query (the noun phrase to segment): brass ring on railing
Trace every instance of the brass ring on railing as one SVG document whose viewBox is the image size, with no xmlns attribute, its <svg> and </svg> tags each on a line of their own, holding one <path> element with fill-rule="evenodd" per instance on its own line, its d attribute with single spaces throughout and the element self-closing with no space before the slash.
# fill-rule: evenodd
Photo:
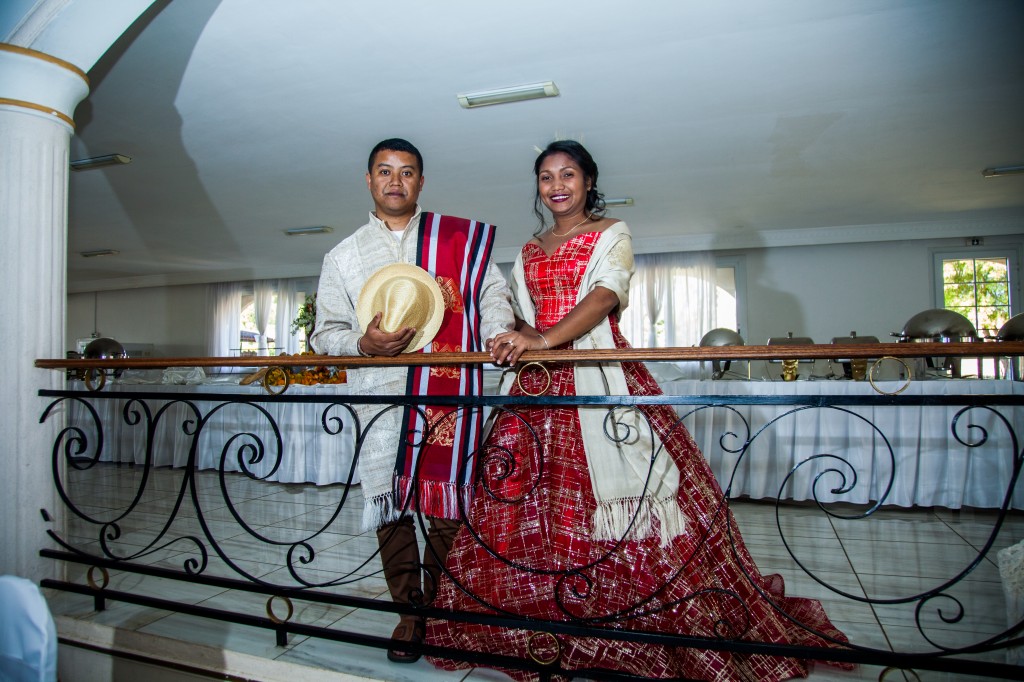
<svg viewBox="0 0 1024 682">
<path fill-rule="evenodd" d="M 282 367 L 269 367 L 262 378 L 262 384 L 267 393 L 271 395 L 281 395 L 288 389 L 290 382 L 289 373 Z M 280 374 L 282 378 L 282 382 L 280 386 L 271 383 L 273 375 Z"/>
<path fill-rule="evenodd" d="M 88 586 L 94 590 L 103 590 L 109 585 L 109 573 L 104 567 L 98 566 L 89 566 L 86 577 Z M 98 585 L 95 580 L 93 572 L 96 570 L 100 570 L 102 577 L 102 585 Z"/>
<path fill-rule="evenodd" d="M 553 634 L 548 632 L 539 631 L 531 634 L 528 640 L 528 654 L 533 661 L 541 665 L 548 666 L 553 665 L 560 660 L 562 653 L 562 646 L 559 640 Z M 546 657 L 539 653 L 539 646 L 537 642 L 538 638 L 546 637 L 550 639 L 554 646 L 554 653 Z"/>
<path fill-rule="evenodd" d="M 84 381 L 87 389 L 94 392 L 101 390 L 105 385 L 107 379 L 105 369 L 87 368 L 84 373 Z M 94 378 L 98 376 L 98 385 L 94 385 Z"/>
<path fill-rule="evenodd" d="M 267 599 L 266 612 L 270 620 L 276 624 L 282 624 L 287 622 L 292 618 L 294 611 L 293 603 L 289 597 L 278 595 L 272 595 Z M 274 599 L 281 599 L 287 605 L 287 614 L 283 619 L 276 615 L 273 608 Z"/>
<path fill-rule="evenodd" d="M 552 381 L 551 372 L 540 362 L 532 361 L 526 363 L 519 368 L 516 373 L 516 384 L 524 395 L 535 397 L 545 394 L 551 386 Z M 535 366 L 541 369 L 546 374 L 547 382 L 542 390 L 536 393 L 532 393 L 526 390 L 523 386 L 520 379 L 523 372 L 531 366 Z"/>
<path fill-rule="evenodd" d="M 878 678 L 879 682 L 883 682 L 887 675 L 892 672 L 909 673 L 919 682 L 921 682 L 921 678 L 914 668 L 898 668 L 894 666 L 889 666 L 882 670 Z"/>
<path fill-rule="evenodd" d="M 879 394 L 892 396 L 901 393 L 908 388 L 912 381 L 912 372 L 910 368 L 903 359 L 890 356 L 883 356 L 873 362 L 868 371 L 867 378 L 872 388 Z M 907 375 L 906 383 L 896 391 L 892 392 L 887 392 L 880 389 L 874 382 L 874 374 L 875 370 L 883 360 L 893 360 L 899 362 L 906 369 Z"/>
</svg>

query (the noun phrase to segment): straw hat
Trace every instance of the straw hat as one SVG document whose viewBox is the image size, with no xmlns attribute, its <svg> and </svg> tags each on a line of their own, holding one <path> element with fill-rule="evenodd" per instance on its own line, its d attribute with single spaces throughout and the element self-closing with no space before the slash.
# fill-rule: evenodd
<svg viewBox="0 0 1024 682">
<path fill-rule="evenodd" d="M 432 341 L 440 327 L 445 309 L 444 300 L 440 287 L 432 276 L 423 268 L 407 263 L 398 263 L 381 267 L 367 279 L 359 295 L 356 310 L 357 318 L 364 333 L 376 313 L 383 312 L 378 328 L 391 334 L 405 327 L 412 327 L 417 329 L 413 339 L 403 352 L 412 352 L 422 348 Z"/>
</svg>

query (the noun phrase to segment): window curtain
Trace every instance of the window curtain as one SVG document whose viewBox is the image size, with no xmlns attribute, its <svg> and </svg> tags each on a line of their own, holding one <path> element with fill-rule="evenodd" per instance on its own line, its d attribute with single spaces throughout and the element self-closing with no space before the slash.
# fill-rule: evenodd
<svg viewBox="0 0 1024 682">
<path fill-rule="evenodd" d="M 235 355 L 239 347 L 241 326 L 241 298 L 244 286 L 239 281 L 210 284 L 207 290 L 207 319 L 209 323 L 207 339 L 207 356 L 222 357 Z M 229 368 L 212 368 L 207 368 L 207 372 L 215 372 L 230 371 Z"/>
<path fill-rule="evenodd" d="M 664 254 L 642 254 L 635 257 L 636 271 L 630 287 L 630 306 L 623 315 L 620 324 L 623 332 L 634 347 L 643 348 L 696 346 L 704 334 L 716 326 L 716 263 L 710 252 Z M 679 363 L 678 368 L 684 378 L 700 378 L 699 363 Z"/>
<path fill-rule="evenodd" d="M 253 282 L 254 302 L 254 312 L 255 322 L 260 339 L 257 347 L 269 350 L 269 344 L 266 332 L 269 324 L 274 302 L 274 297 L 277 291 L 278 280 L 257 280 Z M 279 330 L 276 335 L 282 336 Z"/>
<path fill-rule="evenodd" d="M 293 279 L 279 280 L 277 289 L 278 297 L 276 320 L 276 326 L 277 334 L 276 345 L 280 353 L 285 353 L 291 355 L 297 354 L 301 351 L 300 342 L 304 337 L 304 332 L 300 330 L 294 334 L 290 331 L 292 323 L 296 317 L 301 304 L 297 280 Z"/>
</svg>

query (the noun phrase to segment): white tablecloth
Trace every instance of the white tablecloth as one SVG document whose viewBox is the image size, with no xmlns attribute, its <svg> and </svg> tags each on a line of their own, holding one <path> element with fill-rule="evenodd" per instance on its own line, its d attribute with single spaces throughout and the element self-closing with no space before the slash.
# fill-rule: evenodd
<svg viewBox="0 0 1024 682">
<path fill-rule="evenodd" d="M 1008 431 L 992 411 L 975 407 L 962 417 L 957 431 L 964 440 L 980 438 L 980 430 L 966 428 L 970 422 L 988 430 L 988 443 L 972 449 L 956 441 L 950 427 L 958 407 L 935 406 L 811 408 L 794 411 L 794 406 L 770 405 L 734 405 L 734 411 L 724 407 L 711 407 L 690 413 L 693 408 L 677 406 L 685 422 L 724 488 L 731 483 L 733 496 L 812 500 L 815 476 L 833 467 L 846 473 L 848 486 L 855 470 L 857 483 L 848 494 L 833 494 L 829 490 L 842 484 L 839 475 L 825 474 L 817 486 L 818 500 L 863 503 L 879 500 L 891 482 L 885 505 L 998 508 L 1002 502 L 1012 477 L 1014 453 Z M 837 381 L 757 382 L 745 381 L 672 381 L 662 383 L 666 395 L 877 395 L 867 382 Z M 1024 394 L 1024 382 L 987 380 L 915 381 L 900 395 Z M 1024 437 L 1024 407 L 995 406 L 1020 437 Z M 1012 507 L 1024 510 L 1024 483 L 1016 485 Z M 726 450 L 739 448 L 748 436 L 741 417 L 749 422 L 751 443 L 746 455 Z M 902 382 L 880 382 L 878 387 L 887 392 L 897 391 Z M 782 488 L 786 475 L 796 467 L 794 477 Z M 895 472 L 885 440 L 891 444 L 895 462 Z M 852 467 L 844 466 L 835 457 L 845 458 Z"/>
<path fill-rule="evenodd" d="M 233 436 L 249 433 L 261 440 L 265 449 L 262 460 L 244 466 L 252 475 L 265 480 L 293 483 L 308 482 L 319 484 L 359 482 L 358 473 L 351 471 L 354 451 L 354 429 L 346 428 L 338 435 L 327 434 L 321 426 L 321 415 L 326 406 L 322 403 L 265 402 L 257 404 L 233 403 L 218 407 L 219 402 L 196 402 L 201 415 L 211 416 L 199 435 L 197 465 L 199 469 L 219 468 L 222 454 Z M 105 444 L 101 460 L 144 464 L 146 455 L 146 424 L 128 425 L 121 414 L 125 400 L 94 400 L 94 404 L 104 427 Z M 181 466 L 186 464 L 192 439 L 182 428 L 182 421 L 192 417 L 192 411 L 183 404 L 171 405 L 158 421 L 154 439 L 153 466 Z M 177 392 L 198 399 L 213 392 L 243 395 L 267 395 L 259 385 L 241 386 L 229 382 L 196 385 L 112 384 L 103 389 L 104 394 L 127 391 Z M 344 396 L 348 394 L 346 385 L 294 386 L 288 388 L 288 395 Z M 242 435 L 228 446 L 224 467 L 226 471 L 240 471 L 244 467 L 238 461 L 240 445 L 257 443 L 254 438 Z M 87 427 L 82 407 L 72 405 L 70 424 Z M 277 424 L 283 445 L 279 453 L 271 421 L 259 409 L 265 409 Z M 151 399 L 146 401 L 154 415 L 167 402 Z M 349 415 L 346 410 L 334 408 L 330 414 L 348 422 Z M 247 461 L 252 452 L 246 451 L 241 455 Z"/>
</svg>

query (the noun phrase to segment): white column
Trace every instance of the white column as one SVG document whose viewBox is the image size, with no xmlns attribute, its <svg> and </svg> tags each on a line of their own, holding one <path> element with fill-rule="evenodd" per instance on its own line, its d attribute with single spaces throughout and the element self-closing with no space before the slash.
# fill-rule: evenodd
<svg viewBox="0 0 1024 682">
<path fill-rule="evenodd" d="M 50 528 L 61 530 L 61 504 L 54 490 L 51 452 L 63 418 L 58 413 L 42 425 L 38 421 L 48 401 L 37 396 L 38 389 L 63 387 L 63 376 L 59 371 L 34 369 L 34 359 L 64 357 L 66 289 L 66 246 L 69 146 L 74 108 L 89 93 L 86 75 L 71 64 L 35 51 L 0 43 L 0 319 L 3 324 L 0 423 L 0 574 L 14 574 L 36 580 L 55 574 L 56 562 L 39 558 L 39 548 L 55 546 L 45 533 Z M 49 523 L 42 520 L 41 508 L 57 518 Z"/>
</svg>

